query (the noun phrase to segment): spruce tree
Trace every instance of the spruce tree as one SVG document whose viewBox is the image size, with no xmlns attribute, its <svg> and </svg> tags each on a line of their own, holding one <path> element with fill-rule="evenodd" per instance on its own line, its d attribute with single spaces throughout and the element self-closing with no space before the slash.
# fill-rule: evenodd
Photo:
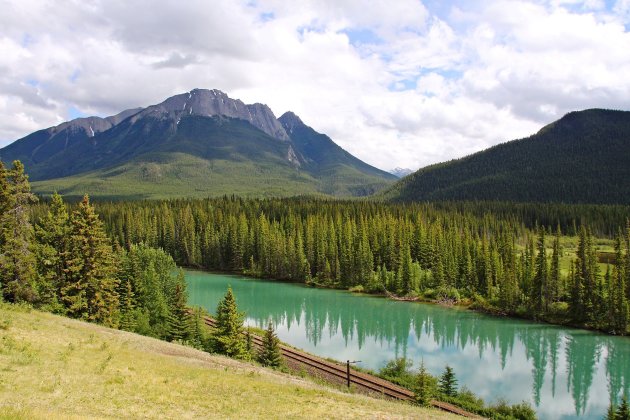
<svg viewBox="0 0 630 420">
<path fill-rule="evenodd" d="M 416 385 L 415 396 L 416 402 L 422 406 L 428 406 L 433 398 L 433 393 L 434 383 L 435 379 L 429 374 L 425 367 L 424 362 L 422 362 L 419 368 L 418 373 L 416 377 Z"/>
<path fill-rule="evenodd" d="M 217 309 L 217 322 L 215 336 L 217 351 L 230 357 L 241 358 L 245 357 L 247 353 L 245 339 L 243 335 L 243 324 L 244 314 L 238 311 L 235 298 L 231 287 L 229 287 L 225 296 L 219 303 Z"/>
<path fill-rule="evenodd" d="M 63 302 L 66 306 L 70 316 L 110 326 L 117 326 L 118 304 L 116 270 L 112 248 L 103 228 L 103 225 L 86 195 L 72 215 L 71 222 L 68 268 L 68 283 L 63 286 L 61 293 Z"/>
<path fill-rule="evenodd" d="M 630 410 L 626 396 L 624 395 L 621 403 L 617 409 L 616 412 L 616 420 L 630 420 Z"/>
<path fill-rule="evenodd" d="M 183 276 L 183 272 L 180 271 L 177 280 L 177 282 L 170 298 L 170 312 L 167 321 L 168 328 L 167 333 L 167 340 L 172 341 L 188 341 L 191 337 L 191 321 L 187 306 L 187 301 L 186 284 Z"/>
<path fill-rule="evenodd" d="M 547 295 L 547 305 L 558 300 L 563 292 L 561 285 L 560 274 L 560 230 L 559 226 L 553 239 L 551 263 L 549 275 L 549 285 Z"/>
<path fill-rule="evenodd" d="M 68 249 L 70 233 L 69 216 L 65 205 L 61 196 L 55 192 L 52 197 L 51 203 L 47 212 L 39 221 L 35 227 L 35 234 L 38 246 L 37 253 L 39 282 L 39 291 L 41 302 L 53 312 L 65 312 L 61 300 L 61 289 L 68 281 Z"/>
<path fill-rule="evenodd" d="M 15 160 L 11 170 L 6 170 L 4 166 L 0 167 L 0 210 L 3 210 L 0 214 L 0 283 L 4 297 L 9 302 L 34 302 L 38 299 L 35 281 L 35 256 L 33 252 L 33 229 L 29 218 L 30 206 L 37 201 L 31 192 L 28 177 L 24 171 L 24 167 L 20 161 Z"/>
<path fill-rule="evenodd" d="M 549 286 L 548 281 L 549 273 L 548 264 L 546 256 L 545 235 L 545 231 L 544 227 L 540 227 L 537 243 L 537 254 L 535 260 L 535 273 L 533 278 L 531 294 L 530 296 L 531 307 L 534 312 L 533 314 L 535 318 L 539 317 L 542 313 L 547 311 L 548 307 L 548 303 L 547 299 Z"/>
<path fill-rule="evenodd" d="M 441 376 L 439 380 L 439 391 L 443 394 L 450 397 L 455 397 L 457 394 L 457 380 L 453 371 L 451 367 L 447 365 L 444 372 Z"/>
<path fill-rule="evenodd" d="M 282 359 L 279 341 L 275 333 L 273 325 L 270 320 L 263 336 L 262 345 L 258 355 L 258 360 L 263 366 L 274 367 L 278 367 L 282 364 Z"/>
</svg>

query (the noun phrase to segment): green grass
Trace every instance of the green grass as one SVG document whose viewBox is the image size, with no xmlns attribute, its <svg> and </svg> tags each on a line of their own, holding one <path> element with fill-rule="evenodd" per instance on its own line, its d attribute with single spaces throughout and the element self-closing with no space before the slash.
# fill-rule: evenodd
<svg viewBox="0 0 630 420">
<path fill-rule="evenodd" d="M 434 410 L 342 392 L 316 384 L 307 380 L 174 344 L 6 304 L 0 304 L 0 385 L 0 419 L 65 418 L 358 418 L 450 418 L 449 414 Z"/>
</svg>

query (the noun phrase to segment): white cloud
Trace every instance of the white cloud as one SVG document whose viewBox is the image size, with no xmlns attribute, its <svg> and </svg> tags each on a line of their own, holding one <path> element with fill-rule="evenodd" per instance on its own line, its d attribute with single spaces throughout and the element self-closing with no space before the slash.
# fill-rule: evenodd
<svg viewBox="0 0 630 420">
<path fill-rule="evenodd" d="M 36 0 L 4 1 L 0 26 L 0 145 L 67 118 L 71 107 L 88 114 L 109 115 L 131 107 L 145 106 L 196 87 L 217 88 L 245 101 L 268 103 L 277 115 L 292 109 L 308 124 L 329 135 L 350 152 L 380 168 L 417 167 L 461 156 L 499 142 L 531 134 L 568 111 L 592 107 L 629 109 L 630 35 L 626 29 L 630 8 L 629 0 L 620 0 L 608 10 L 601 1 L 484 1 L 476 3 L 457 1 L 439 13 L 415 0 L 373 2 L 316 0 L 293 3 L 276 0 L 209 3 L 199 0 L 185 2 L 140 0 L 133 2 L 105 0 L 49 2 Z"/>
</svg>

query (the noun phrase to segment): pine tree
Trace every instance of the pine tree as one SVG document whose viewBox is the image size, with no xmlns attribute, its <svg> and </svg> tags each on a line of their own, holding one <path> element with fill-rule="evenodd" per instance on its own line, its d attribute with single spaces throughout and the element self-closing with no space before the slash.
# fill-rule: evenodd
<svg viewBox="0 0 630 420">
<path fill-rule="evenodd" d="M 607 413 L 605 419 L 606 420 L 616 420 L 616 415 L 615 408 L 611 402 L 607 411 Z"/>
<path fill-rule="evenodd" d="M 263 366 L 278 367 L 282 364 L 282 359 L 279 341 L 275 333 L 273 325 L 270 319 L 264 335 L 261 348 L 258 355 L 258 360 Z"/>
<path fill-rule="evenodd" d="M 217 307 L 217 322 L 215 336 L 217 351 L 231 357 L 242 358 L 246 356 L 246 345 L 244 337 L 242 333 L 244 314 L 238 312 L 235 298 L 231 287 L 229 287 L 226 294 Z"/>
<path fill-rule="evenodd" d="M 549 275 L 549 284 L 547 296 L 547 304 L 554 302 L 560 299 L 560 297 L 563 291 L 561 286 L 560 273 L 560 236 L 561 234 L 559 226 L 553 239 L 551 263 Z"/>
<path fill-rule="evenodd" d="M 191 337 L 191 321 L 187 306 L 187 300 L 186 285 L 182 270 L 178 275 L 177 281 L 170 300 L 170 311 L 167 322 L 168 326 L 167 334 L 166 338 L 170 341 L 188 341 Z"/>
<path fill-rule="evenodd" d="M 457 395 L 457 380 L 453 371 L 451 367 L 447 365 L 444 372 L 441 376 L 439 380 L 439 391 L 443 394 L 447 396 L 454 397 Z"/>
<path fill-rule="evenodd" d="M 4 166 L 0 167 L 0 222 L 0 284 L 5 299 L 10 302 L 34 302 L 38 299 L 35 281 L 35 256 L 33 252 L 33 229 L 29 218 L 30 206 L 37 201 L 31 192 L 28 177 L 24 172 L 24 167 L 20 161 L 15 160 L 12 169 L 7 171 Z"/>
<path fill-rule="evenodd" d="M 39 282 L 39 293 L 41 302 L 54 312 L 66 312 L 61 303 L 61 289 L 68 281 L 68 251 L 70 232 L 69 216 L 65 205 L 61 196 L 55 192 L 52 197 L 51 203 L 48 211 L 39 221 L 35 227 L 35 236 L 38 242 L 37 253 Z"/>
<path fill-rule="evenodd" d="M 416 385 L 415 396 L 416 402 L 422 406 L 428 406 L 433 398 L 434 378 L 428 373 L 425 367 L 424 362 L 421 362 L 418 373 L 416 376 Z"/>
<path fill-rule="evenodd" d="M 64 285 L 61 291 L 62 299 L 68 310 L 69 315 L 76 318 L 80 318 L 110 326 L 117 326 L 118 304 L 118 297 L 116 290 L 118 282 L 115 275 L 116 269 L 114 265 L 112 248 L 103 228 L 102 224 L 89 201 L 87 194 L 72 215 L 71 222 L 68 268 L 68 283 Z"/>
<path fill-rule="evenodd" d="M 544 227 L 540 227 L 537 243 L 537 254 L 535 260 L 535 273 L 533 278 L 531 294 L 531 306 L 534 313 L 534 317 L 540 316 L 543 312 L 547 312 L 548 308 L 548 303 L 547 299 L 548 293 L 548 281 L 549 273 L 548 264 L 546 256 L 545 235 L 545 231 Z"/>
<path fill-rule="evenodd" d="M 626 396 L 624 395 L 621 403 L 617 409 L 616 412 L 616 420 L 630 420 L 630 410 Z"/>
</svg>

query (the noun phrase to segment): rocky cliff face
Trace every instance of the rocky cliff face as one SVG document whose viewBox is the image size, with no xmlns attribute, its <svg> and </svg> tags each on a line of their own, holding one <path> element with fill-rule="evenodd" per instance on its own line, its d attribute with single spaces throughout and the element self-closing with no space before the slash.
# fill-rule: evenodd
<svg viewBox="0 0 630 420">
<path fill-rule="evenodd" d="M 65 122 L 59 125 L 45 130 L 53 137 L 60 134 L 83 132 L 89 137 L 93 137 L 97 134 L 105 131 L 120 123 L 120 122 L 142 110 L 141 108 L 132 109 L 126 110 L 116 115 L 104 118 L 96 117 L 77 118 L 71 121 Z"/>
<path fill-rule="evenodd" d="M 174 118 L 177 123 L 184 115 L 213 116 L 220 115 L 247 121 L 255 127 L 273 137 L 281 140 L 288 141 L 289 137 L 286 132 L 269 107 L 259 103 L 248 105 L 237 99 L 233 99 L 220 90 L 195 89 L 189 92 L 171 97 L 159 104 L 147 108 L 136 115 L 133 119 L 140 119 L 147 116 L 158 118 Z"/>
</svg>

